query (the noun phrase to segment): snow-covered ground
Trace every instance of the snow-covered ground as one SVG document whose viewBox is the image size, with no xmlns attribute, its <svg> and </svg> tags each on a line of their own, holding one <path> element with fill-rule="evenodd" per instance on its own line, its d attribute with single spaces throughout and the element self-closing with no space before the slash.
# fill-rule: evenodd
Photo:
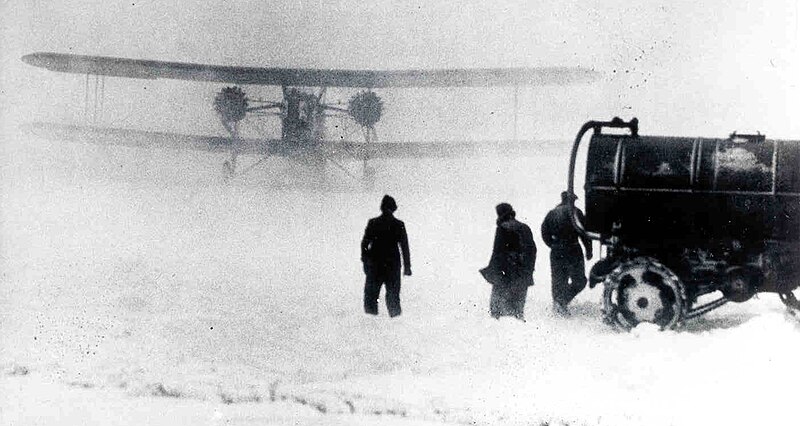
<svg viewBox="0 0 800 426">
<path fill-rule="evenodd" d="M 565 185 L 567 144 L 543 148 L 541 157 L 502 162 L 495 159 L 378 162 L 378 189 L 364 193 L 333 168 L 331 190 L 318 191 L 291 183 L 305 178 L 295 165 L 277 160 L 268 163 L 273 172 L 260 171 L 225 186 L 218 179 L 222 157 L 202 153 L 156 152 L 47 141 L 12 135 L 3 140 L 0 280 L 0 424 L 265 424 L 340 425 L 361 424 L 688 425 L 793 424 L 799 363 L 800 329 L 773 294 L 738 305 L 729 305 L 676 331 L 659 332 L 648 326 L 620 334 L 600 322 L 600 289 L 587 290 L 576 299 L 571 319 L 551 316 L 548 251 L 540 240 L 535 286 L 528 299 L 526 323 L 487 317 L 489 288 L 476 271 L 488 261 L 494 230 L 494 204 L 506 200 L 535 231 Z M 378 318 L 362 314 L 362 276 L 358 246 L 367 219 L 376 215 L 383 193 L 394 195 L 409 233 L 414 276 L 403 279 L 403 317 L 389 320 L 384 310 Z"/>
</svg>

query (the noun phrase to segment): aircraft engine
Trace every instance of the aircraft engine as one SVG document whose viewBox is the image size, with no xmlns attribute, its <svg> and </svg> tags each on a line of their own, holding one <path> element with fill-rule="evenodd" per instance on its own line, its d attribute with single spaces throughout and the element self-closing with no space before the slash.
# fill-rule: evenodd
<svg viewBox="0 0 800 426">
<path fill-rule="evenodd" d="M 234 123 L 240 121 L 245 118 L 248 106 L 248 102 L 245 94 L 241 88 L 234 86 L 223 88 L 216 96 L 214 102 L 214 107 L 216 111 L 220 116 L 221 120 L 226 123 Z"/>
<path fill-rule="evenodd" d="M 380 120 L 382 112 L 383 103 L 378 95 L 371 91 L 363 91 L 351 97 L 348 107 L 348 111 L 355 122 L 364 127 L 371 128 Z"/>
</svg>

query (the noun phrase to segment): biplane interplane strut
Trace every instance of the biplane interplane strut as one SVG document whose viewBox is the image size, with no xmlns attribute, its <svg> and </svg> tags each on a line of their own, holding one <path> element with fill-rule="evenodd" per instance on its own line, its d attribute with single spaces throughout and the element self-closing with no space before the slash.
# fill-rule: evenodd
<svg viewBox="0 0 800 426">
<path fill-rule="evenodd" d="M 97 118 L 98 90 L 102 113 L 102 93 L 105 77 L 144 79 L 173 79 L 227 84 L 216 95 L 213 106 L 230 138 L 189 137 L 192 143 L 174 143 L 175 148 L 188 147 L 217 151 L 223 147 L 231 156 L 223 165 L 225 177 L 235 176 L 239 156 L 245 154 L 264 156 L 282 155 L 295 158 L 324 174 L 325 164 L 332 164 L 351 175 L 334 157 L 344 154 L 363 164 L 363 176 L 367 181 L 375 173 L 368 163 L 373 158 L 445 156 L 454 146 L 442 145 L 439 149 L 422 144 L 377 142 L 376 124 L 381 120 L 384 104 L 375 89 L 426 87 L 514 87 L 514 134 L 516 139 L 518 92 L 520 86 L 564 85 L 590 82 L 598 78 L 598 72 L 578 67 L 507 68 L 407 70 L 348 70 L 228 66 L 39 52 L 24 56 L 22 60 L 30 65 L 62 73 L 83 74 L 87 76 L 87 101 L 83 107 L 88 110 L 88 84 L 90 76 L 95 78 L 94 114 Z M 241 137 L 239 124 L 247 116 L 278 116 L 281 121 L 281 134 L 278 139 L 246 140 Z M 362 128 L 363 142 L 328 141 L 325 137 L 325 118 L 332 116 L 346 117 Z M 272 100 L 249 99 L 239 85 L 281 86 L 282 99 Z M 326 90 L 331 87 L 359 89 L 344 107 L 324 102 Z M 116 135 L 117 143 L 132 132 L 103 129 L 92 126 L 81 129 L 68 127 L 58 130 L 63 134 L 90 131 Z M 171 145 L 152 135 L 154 143 L 148 143 L 147 132 L 138 132 L 137 146 Z M 481 149 L 465 149 L 462 143 L 453 154 L 458 155 Z M 188 140 L 177 135 L 174 141 Z"/>
</svg>

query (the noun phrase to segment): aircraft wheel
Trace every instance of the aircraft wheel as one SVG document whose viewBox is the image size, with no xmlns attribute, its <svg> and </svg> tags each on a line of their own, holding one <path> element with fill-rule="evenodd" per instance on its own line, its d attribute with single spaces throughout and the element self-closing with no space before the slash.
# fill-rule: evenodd
<svg viewBox="0 0 800 426">
<path fill-rule="evenodd" d="M 679 278 L 669 269 L 654 259 L 647 257 L 639 257 L 623 262 L 609 274 L 604 282 L 604 315 L 606 321 L 628 331 L 643 322 L 657 324 L 662 330 L 675 327 L 684 315 L 687 304 L 684 287 Z"/>
<path fill-rule="evenodd" d="M 779 293 L 779 296 L 782 302 L 786 305 L 789 312 L 796 317 L 800 317 L 800 300 L 798 300 L 798 295 L 800 295 L 800 288 L 795 288 L 794 290 L 783 293 Z"/>
<path fill-rule="evenodd" d="M 224 181 L 228 181 L 233 178 L 234 174 L 234 170 L 230 162 L 231 161 L 225 161 L 223 164 L 222 176 Z"/>
<path fill-rule="evenodd" d="M 375 185 L 376 172 L 374 167 L 366 166 L 364 169 L 363 178 L 364 186 L 366 190 L 370 190 L 374 189 Z"/>
</svg>

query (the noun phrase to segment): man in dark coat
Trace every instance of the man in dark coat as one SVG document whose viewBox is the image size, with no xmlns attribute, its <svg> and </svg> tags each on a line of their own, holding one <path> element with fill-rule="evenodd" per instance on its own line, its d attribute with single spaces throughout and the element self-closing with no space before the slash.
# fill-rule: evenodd
<svg viewBox="0 0 800 426">
<path fill-rule="evenodd" d="M 492 286 L 490 301 L 490 313 L 492 317 L 511 316 L 524 321 L 524 309 L 528 288 L 533 285 L 533 272 L 535 267 L 536 249 L 531 230 L 527 225 L 515 219 L 515 212 L 510 204 L 502 203 L 496 206 L 497 220 L 497 226 L 492 255 L 488 266 L 480 271 L 484 277 Z"/>
<path fill-rule="evenodd" d="M 381 288 L 385 283 L 386 289 L 385 294 L 387 310 L 391 318 L 397 316 L 402 312 L 400 303 L 401 269 L 401 251 L 402 255 L 403 274 L 411 277 L 410 256 L 407 234 L 403 223 L 392 215 L 397 209 L 396 201 L 387 194 L 382 200 L 380 208 L 382 213 L 379 217 L 369 219 L 361 244 L 361 257 L 366 278 L 364 293 L 364 309 L 367 314 L 378 315 L 378 300 Z"/>
<path fill-rule="evenodd" d="M 591 260 L 593 255 L 591 242 L 588 238 L 579 236 L 572 223 L 570 206 L 578 197 L 564 190 L 561 194 L 561 203 L 548 213 L 541 226 L 542 238 L 550 250 L 553 308 L 556 313 L 562 315 L 569 315 L 567 305 L 586 287 L 585 268 L 582 251 L 578 241 L 580 239 L 586 250 L 586 260 Z M 578 219 L 583 224 L 584 217 L 582 211 L 576 208 Z"/>
</svg>

